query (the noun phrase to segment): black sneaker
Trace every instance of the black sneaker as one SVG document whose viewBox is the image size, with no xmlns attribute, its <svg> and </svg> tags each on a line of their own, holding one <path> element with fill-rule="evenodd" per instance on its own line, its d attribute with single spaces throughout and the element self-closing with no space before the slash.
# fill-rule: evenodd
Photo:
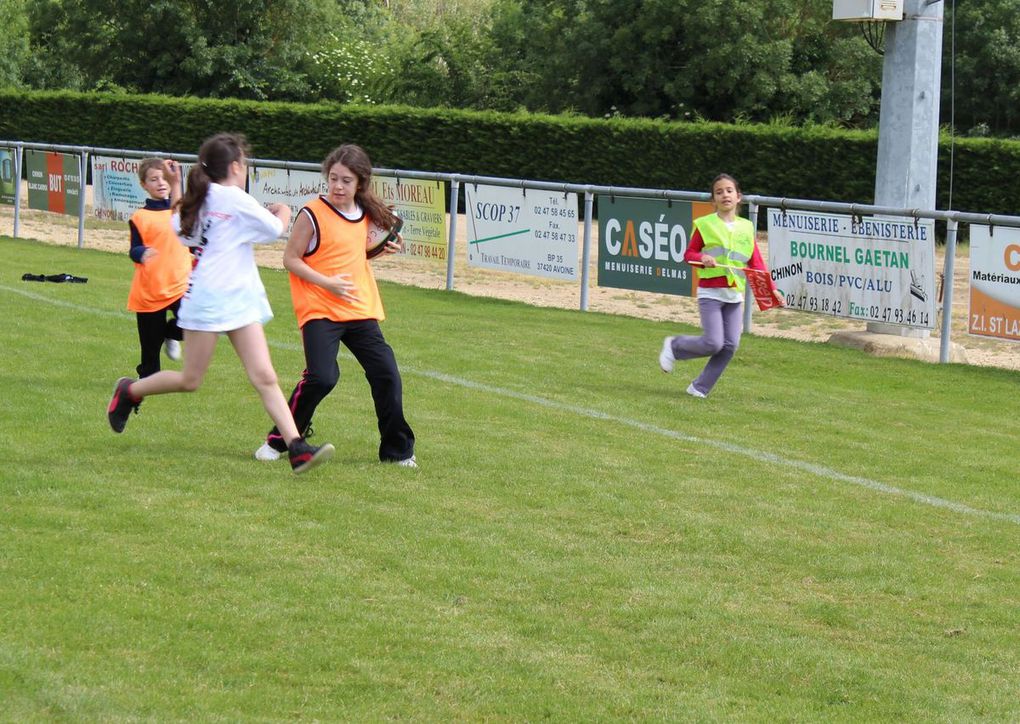
<svg viewBox="0 0 1020 724">
<path fill-rule="evenodd" d="M 335 451 L 334 445 L 328 443 L 317 447 L 309 445 L 304 438 L 297 438 L 291 442 L 288 449 L 290 462 L 294 473 L 299 474 L 303 473 L 330 459 Z"/>
<path fill-rule="evenodd" d="M 136 380 L 126 377 L 122 377 L 116 383 L 112 397 L 108 406 L 108 417 L 109 423 L 114 432 L 121 434 L 133 409 L 137 413 L 142 400 L 135 400 L 129 392 L 129 386 Z"/>
</svg>

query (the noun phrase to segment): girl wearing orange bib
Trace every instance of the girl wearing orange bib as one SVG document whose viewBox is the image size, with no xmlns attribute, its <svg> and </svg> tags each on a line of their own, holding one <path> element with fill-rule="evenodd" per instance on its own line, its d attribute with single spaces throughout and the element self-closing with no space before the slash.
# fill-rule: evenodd
<svg viewBox="0 0 1020 724">
<path fill-rule="evenodd" d="M 296 217 L 284 254 L 284 265 L 289 271 L 293 304 L 302 335 L 306 367 L 288 402 L 298 430 L 307 435 L 316 408 L 338 383 L 340 374 L 337 358 L 341 342 L 347 347 L 364 370 L 372 392 L 380 435 L 379 460 L 417 468 L 414 434 L 404 416 L 402 404 L 402 382 L 392 349 L 385 341 L 378 323 L 386 317 L 365 246 L 370 221 L 390 230 L 398 219 L 371 190 L 371 162 L 363 149 L 349 143 L 334 150 L 321 164 L 327 181 L 327 194 L 308 203 Z M 276 460 L 284 448 L 279 431 L 274 427 L 254 456 L 260 460 Z M 400 249 L 399 241 L 389 243 L 385 251 L 392 253 Z"/>
</svg>

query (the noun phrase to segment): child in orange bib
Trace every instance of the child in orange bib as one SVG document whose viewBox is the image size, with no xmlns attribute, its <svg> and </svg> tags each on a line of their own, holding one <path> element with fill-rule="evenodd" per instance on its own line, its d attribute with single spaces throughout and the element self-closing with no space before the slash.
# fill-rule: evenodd
<svg viewBox="0 0 1020 724">
<path fill-rule="evenodd" d="M 136 367 L 139 378 L 160 372 L 160 347 L 164 347 L 168 357 L 175 361 L 180 359 L 180 341 L 183 336 L 176 319 L 181 299 L 186 291 L 192 263 L 190 253 L 174 233 L 171 222 L 172 204 L 180 196 L 180 179 L 177 165 L 174 161 L 151 158 L 141 161 L 138 174 L 141 185 L 149 195 L 144 207 L 135 212 L 129 222 L 131 237 L 130 257 L 136 265 L 127 304 L 128 309 L 135 312 L 141 353 L 140 364 Z"/>
<path fill-rule="evenodd" d="M 347 347 L 363 369 L 372 393 L 380 436 L 378 459 L 416 469 L 415 436 L 403 413 L 402 382 L 393 350 L 384 338 L 379 323 L 386 316 L 368 257 L 367 244 L 370 222 L 392 231 L 399 219 L 371 190 L 372 163 L 363 148 L 348 143 L 332 151 L 322 165 L 328 193 L 309 202 L 298 214 L 284 253 L 284 266 L 289 270 L 293 304 L 302 336 L 306 367 L 288 402 L 299 430 L 307 434 L 317 407 L 339 382 L 340 372 L 337 357 L 341 343 Z M 254 456 L 261 461 L 276 460 L 285 448 L 279 429 L 273 428 Z M 398 236 L 383 249 L 391 254 L 401 249 Z"/>
</svg>

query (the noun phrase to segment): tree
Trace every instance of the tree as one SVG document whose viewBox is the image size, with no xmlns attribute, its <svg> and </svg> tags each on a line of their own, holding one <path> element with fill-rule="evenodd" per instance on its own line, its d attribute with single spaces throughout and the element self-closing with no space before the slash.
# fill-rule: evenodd
<svg viewBox="0 0 1020 724">
<path fill-rule="evenodd" d="M 954 104 L 957 129 L 966 133 L 985 135 L 990 133 L 1003 134 L 1016 133 L 1020 127 L 1020 0 L 975 0 L 955 5 L 955 85 L 953 81 L 953 8 L 946 7 L 943 49 L 942 98 L 941 118 L 948 122 L 952 117 Z"/>
<path fill-rule="evenodd" d="M 831 22 L 832 0 L 471 0 L 239 0 L 229 3 L 187 0 L 0 0 L 0 27 L 5 28 L 5 51 L 0 57 L 0 84 L 40 88 L 105 89 L 258 99 L 387 103 L 491 109 L 695 119 L 833 123 L 858 127 L 876 123 L 883 61 L 866 43 L 857 24 Z M 973 0 L 946 8 L 943 68 L 942 119 L 949 121 L 953 103 L 951 22 L 956 11 L 955 104 L 957 131 L 988 134 L 1018 133 L 1020 114 L 1020 0 Z"/>
<path fill-rule="evenodd" d="M 343 102 L 366 103 L 385 103 L 400 102 L 394 90 L 397 80 L 401 50 L 414 38 L 412 29 L 395 23 L 390 10 L 383 4 L 367 2 L 349 4 L 344 13 L 317 34 L 315 44 L 306 50 L 306 69 L 313 96 Z"/>
<path fill-rule="evenodd" d="M 411 29 L 402 45 L 394 48 L 393 56 L 400 69 L 394 91 L 399 101 L 415 105 L 464 107 L 479 109 L 514 110 L 519 106 L 517 86 L 525 82 L 519 69 L 497 57 L 501 49 L 495 46 L 492 39 L 491 0 L 454 0 L 448 3 L 437 0 L 393 0 L 393 22 L 399 26 Z"/>
<path fill-rule="evenodd" d="M 502 56 L 522 65 L 538 82 L 522 94 L 527 108 L 557 112 L 573 109 L 589 115 L 621 114 L 678 118 L 700 116 L 717 120 L 767 120 L 777 115 L 822 122 L 860 122 L 872 115 L 877 99 L 882 66 L 850 28 L 830 23 L 831 0 L 745 0 L 738 4 L 721 0 L 647 0 L 637 5 L 629 0 L 499 0 L 494 36 L 503 45 Z"/>
<path fill-rule="evenodd" d="M 306 97 L 309 92 L 304 67 L 307 61 L 306 49 L 339 11 L 339 5 L 321 0 L 240 0 L 225 4 L 188 0 L 29 0 L 33 48 L 40 60 L 41 73 L 35 85 L 51 85 L 54 80 L 85 89 L 115 87 L 141 92 L 263 99 L 267 98 L 288 99 Z M 77 84 L 56 74 L 60 68 L 70 69 L 79 76 Z"/>
<path fill-rule="evenodd" d="M 4 34 L 4 51 L 0 56 L 0 87 L 17 87 L 22 85 L 24 68 L 29 58 L 28 25 L 28 17 L 24 0 L 0 0 L 0 28 Z"/>
</svg>

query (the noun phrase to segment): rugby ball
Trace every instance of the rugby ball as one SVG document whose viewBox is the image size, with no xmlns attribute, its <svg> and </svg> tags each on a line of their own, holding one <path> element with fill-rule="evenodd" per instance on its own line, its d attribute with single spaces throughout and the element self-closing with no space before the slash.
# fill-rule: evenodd
<svg viewBox="0 0 1020 724">
<path fill-rule="evenodd" d="M 370 258 L 382 253 L 387 243 L 396 239 L 399 232 L 402 226 L 402 220 L 398 217 L 392 229 L 387 229 L 378 225 L 373 221 L 369 222 L 366 244 L 367 257 Z"/>
</svg>

